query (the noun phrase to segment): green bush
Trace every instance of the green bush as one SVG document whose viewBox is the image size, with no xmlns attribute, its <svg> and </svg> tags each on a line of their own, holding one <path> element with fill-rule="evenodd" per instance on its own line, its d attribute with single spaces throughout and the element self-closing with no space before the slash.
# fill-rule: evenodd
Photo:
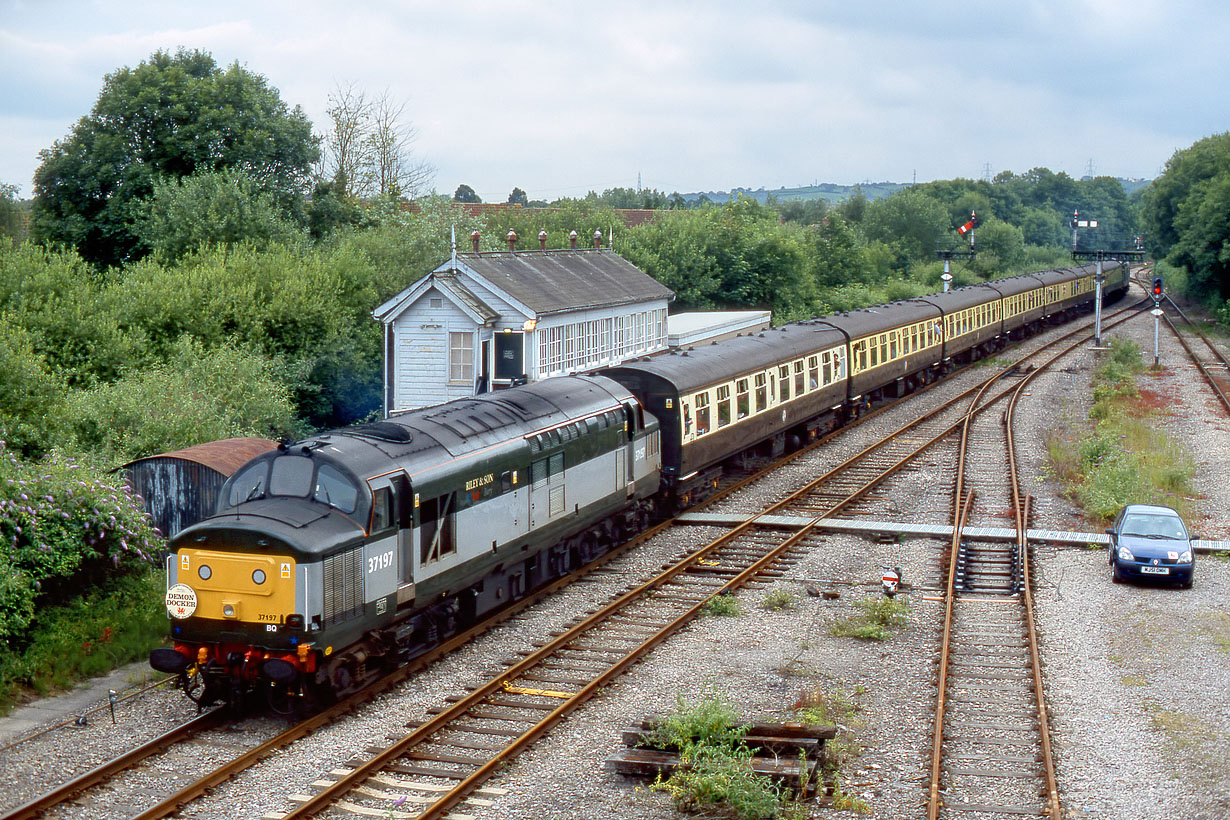
<svg viewBox="0 0 1230 820">
<path fill-rule="evenodd" d="M 150 649 L 160 644 L 167 635 L 167 618 L 161 600 L 165 579 L 160 571 L 152 569 L 113 577 L 57 605 L 39 607 L 30 626 L 31 640 L 20 650 L 12 646 L 0 649 L 0 713 L 8 711 L 25 689 L 43 694 L 69 688 L 77 681 L 104 674 L 118 666 L 147 658 Z"/>
<path fill-rule="evenodd" d="M 77 595 L 92 582 L 141 570 L 150 565 L 163 545 L 140 504 L 131 497 L 115 475 L 99 472 L 57 453 L 37 462 L 24 462 L 0 446 L 0 542 L 6 549 L 0 553 L 0 640 L 19 651 L 29 638 L 29 628 L 43 607 L 59 605 Z"/>
<path fill-rule="evenodd" d="M 116 464 L 209 441 L 238 436 L 291 437 L 302 430 L 296 420 L 289 388 L 276 376 L 274 364 L 262 355 L 224 345 L 208 350 L 188 336 L 173 347 L 167 361 L 127 375 L 115 382 L 70 396 L 68 417 L 77 446 Z"/>
</svg>

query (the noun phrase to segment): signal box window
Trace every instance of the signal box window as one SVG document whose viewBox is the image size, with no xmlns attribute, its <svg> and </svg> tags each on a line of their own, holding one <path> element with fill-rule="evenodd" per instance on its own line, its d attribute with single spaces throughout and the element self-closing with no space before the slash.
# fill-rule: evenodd
<svg viewBox="0 0 1230 820">
<path fill-rule="evenodd" d="M 474 359 L 473 340 L 474 334 L 470 332 L 450 332 L 449 371 L 449 380 L 456 382 L 471 382 L 474 378 Z"/>
</svg>

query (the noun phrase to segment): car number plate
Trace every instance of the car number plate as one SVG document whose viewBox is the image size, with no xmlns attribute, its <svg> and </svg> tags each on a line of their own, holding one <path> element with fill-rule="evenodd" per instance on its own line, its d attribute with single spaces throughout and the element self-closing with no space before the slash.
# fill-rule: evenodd
<svg viewBox="0 0 1230 820">
<path fill-rule="evenodd" d="M 1166 567 L 1161 567 L 1145 566 L 1141 568 L 1141 572 L 1145 574 L 1155 574 L 1164 575 L 1169 573 L 1169 569 Z"/>
</svg>

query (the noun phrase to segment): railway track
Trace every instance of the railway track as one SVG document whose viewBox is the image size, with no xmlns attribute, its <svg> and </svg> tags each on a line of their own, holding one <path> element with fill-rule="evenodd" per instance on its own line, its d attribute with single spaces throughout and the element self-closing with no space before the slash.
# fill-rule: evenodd
<svg viewBox="0 0 1230 820">
<path fill-rule="evenodd" d="M 1013 425 L 1016 403 L 1032 377 L 1077 347 L 1077 342 L 1039 367 L 1011 390 L 1000 439 L 1005 449 L 1007 471 L 1001 478 L 968 482 L 967 465 L 995 458 L 984 449 L 993 436 L 982 432 L 980 449 L 973 444 L 973 414 L 963 426 L 953 513 L 953 528 L 940 655 L 928 806 L 928 820 L 951 817 L 1063 816 L 1054 767 L 1034 612 L 1026 531 L 1029 521 L 1029 500 L 1021 491 L 1017 471 Z M 1009 500 L 1016 540 L 1007 547 L 967 540 L 963 535 L 976 504 L 975 483 L 987 494 L 991 509 Z"/>
<path fill-rule="evenodd" d="M 990 377 L 981 388 L 965 392 L 915 424 L 935 426 L 924 433 L 914 428 L 907 437 L 896 431 L 768 508 L 762 515 L 799 512 L 813 519 L 789 535 L 752 517 L 668 567 L 658 575 L 581 618 L 563 632 L 446 707 L 404 737 L 316 783 L 318 793 L 291 797 L 297 805 L 279 818 L 285 819 L 315 816 L 337 804 L 354 813 L 391 812 L 391 817 L 441 818 L 468 801 L 483 800 L 478 790 L 506 763 L 545 734 L 615 678 L 697 616 L 714 596 L 734 591 L 819 541 L 818 522 L 860 499 L 923 452 L 958 430 L 967 416 L 983 412 L 1017 388 L 1009 388 L 983 402 L 985 390 L 1003 373 Z M 415 813 L 397 813 L 406 804 L 414 805 Z M 1065 336 L 1087 338 L 1087 328 Z M 1021 361 L 1003 371 L 1018 372 Z M 900 450 L 903 437 L 911 442 Z"/>
<path fill-rule="evenodd" d="M 1167 315 L 1162 317 L 1167 325 L 1209 385 L 1227 413 L 1230 413 L 1230 399 L 1226 396 L 1230 388 L 1230 363 L 1222 352 L 1216 347 L 1190 318 L 1166 295 L 1165 300 L 1169 305 L 1183 320 L 1188 329 L 1198 337 L 1208 352 L 1208 357 L 1199 355 Z"/>
<path fill-rule="evenodd" d="M 287 816 L 309 816 L 350 791 L 393 812 L 385 798 L 391 782 L 404 790 L 391 800 L 422 807 L 423 816 L 440 816 L 465 800 L 482 800 L 481 785 L 499 766 L 538 738 L 636 660 L 694 617 L 712 596 L 740 587 L 759 573 L 789 561 L 793 550 L 806 549 L 816 535 L 805 528 L 787 538 L 750 522 L 679 562 L 675 567 L 625 595 L 556 638 L 382 752 L 384 763 L 368 761 L 338 775 L 320 794 L 305 798 Z M 952 433 L 954 422 L 948 420 L 927 437 L 917 430 L 888 437 L 914 443 L 903 451 L 894 453 L 892 440 L 875 450 L 869 448 L 844 471 L 833 471 L 773 508 L 783 510 L 797 502 L 804 514 L 831 515 L 856 501 L 927 448 L 917 444 L 942 440 Z M 348 702 L 278 736 L 170 796 L 137 817 L 164 817 L 254 762 L 356 707 L 357 702 Z M 416 748 L 425 758 L 417 763 L 392 763 L 410 771 L 378 773 L 382 766 Z M 716 494 L 713 502 L 756 479 L 752 476 Z M 827 479 L 845 484 L 842 490 L 816 489 Z M 468 633 L 438 650 L 441 654 L 474 636 Z M 405 671 L 400 679 L 433 660 L 434 653 Z M 406 773 L 418 779 L 414 790 L 404 785 Z M 467 750 L 447 756 L 439 747 Z M 1087 327 L 1068 335 L 1088 335 Z M 537 599 L 528 599 L 518 609 L 523 609 Z M 477 712 L 455 711 L 477 706 Z M 526 715 L 540 718 L 531 725 Z M 454 760 L 432 760 L 431 755 Z"/>
</svg>

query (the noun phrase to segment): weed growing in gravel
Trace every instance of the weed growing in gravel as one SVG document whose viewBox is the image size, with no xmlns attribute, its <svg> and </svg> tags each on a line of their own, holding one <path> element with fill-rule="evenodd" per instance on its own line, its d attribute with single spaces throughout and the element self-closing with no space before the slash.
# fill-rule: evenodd
<svg viewBox="0 0 1230 820">
<path fill-rule="evenodd" d="M 871 599 L 861 599 L 854 603 L 861 610 L 860 614 L 838 619 L 830 628 L 831 634 L 838 637 L 853 637 L 872 640 L 884 640 L 892 634 L 892 629 L 906 625 L 908 621 L 909 606 L 903 599 L 880 597 Z"/>
<path fill-rule="evenodd" d="M 708 615 L 733 617 L 742 614 L 740 606 L 735 596 L 728 594 L 719 594 L 710 599 L 701 610 L 703 614 Z"/>
<path fill-rule="evenodd" d="M 841 767 L 861 755 L 862 751 L 853 730 L 864 725 L 858 714 L 860 708 L 855 699 L 866 691 L 863 687 L 857 685 L 852 693 L 839 686 L 819 684 L 804 694 L 794 706 L 796 718 L 805 724 L 821 726 L 835 726 L 838 730 L 836 737 L 826 743 L 824 767 L 829 780 L 836 784 L 836 775 Z"/>
<path fill-rule="evenodd" d="M 839 779 L 834 779 L 834 783 L 830 794 L 831 808 L 838 811 L 847 811 L 862 815 L 871 814 L 871 809 L 863 799 L 857 795 L 845 795 Z"/>
<path fill-rule="evenodd" d="M 1193 518 L 1190 482 L 1195 469 L 1191 454 L 1173 442 L 1159 429 L 1156 416 L 1163 400 L 1153 391 L 1139 389 L 1136 377 L 1144 371 L 1139 347 L 1128 340 L 1112 339 L 1110 355 L 1095 373 L 1092 388 L 1094 403 L 1088 414 L 1093 427 L 1074 438 L 1070 431 L 1056 430 L 1048 436 L 1047 445 L 1052 463 L 1071 494 L 1084 509 L 1099 520 L 1110 520 L 1126 503 L 1160 503 L 1176 508 L 1185 518 Z"/>
<path fill-rule="evenodd" d="M 795 593 L 790 590 L 783 587 L 775 587 L 769 591 L 761 602 L 761 608 L 772 611 L 785 611 L 795 609 L 797 604 L 797 597 Z"/>
<path fill-rule="evenodd" d="M 670 794 L 677 810 L 748 820 L 769 820 L 790 815 L 807 816 L 799 813 L 788 789 L 780 788 L 767 778 L 753 772 L 749 763 L 754 751 L 743 743 L 748 727 L 740 724 L 737 710 L 727 699 L 711 690 L 706 690 L 696 702 L 688 703 L 681 696 L 677 698 L 677 712 L 664 719 L 646 738 L 655 745 L 678 749 L 682 763 L 668 779 L 660 777 L 650 788 Z"/>
<path fill-rule="evenodd" d="M 1209 624 L 1208 631 L 1217 649 L 1224 653 L 1230 653 L 1230 613 L 1220 612 L 1211 612 L 1209 616 Z"/>
</svg>

